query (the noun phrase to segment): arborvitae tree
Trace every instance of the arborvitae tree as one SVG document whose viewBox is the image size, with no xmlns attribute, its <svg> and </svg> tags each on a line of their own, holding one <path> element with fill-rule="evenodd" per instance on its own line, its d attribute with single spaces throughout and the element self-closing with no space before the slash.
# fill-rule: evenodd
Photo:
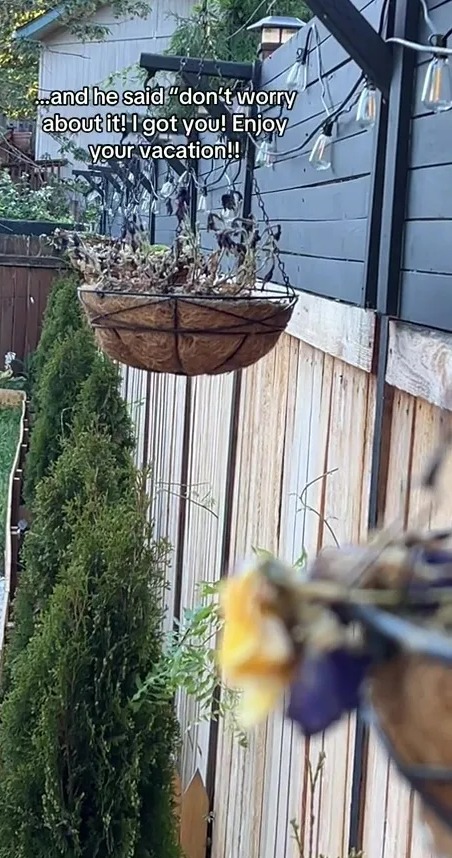
<svg viewBox="0 0 452 858">
<path fill-rule="evenodd" d="M 78 281 L 75 275 L 65 273 L 60 277 L 56 279 L 49 297 L 43 321 L 42 333 L 37 349 L 29 360 L 28 371 L 33 390 L 33 404 L 35 411 L 38 406 L 37 384 L 44 366 L 50 358 L 55 346 L 71 332 L 79 329 L 83 326 L 84 321 L 77 296 Z"/>
<path fill-rule="evenodd" d="M 90 330 L 84 323 L 82 327 L 67 334 L 65 338 L 57 341 L 51 351 L 50 357 L 42 367 L 36 389 L 38 409 L 31 436 L 30 447 L 26 465 L 25 484 L 25 496 L 28 504 L 32 506 L 37 483 L 48 473 L 51 466 L 61 453 L 64 439 L 70 434 L 77 399 L 84 381 L 88 378 L 92 370 L 97 350 Z"/>
<path fill-rule="evenodd" d="M 24 569 L 14 606 L 16 628 L 8 654 L 8 665 L 27 643 L 33 631 L 35 622 L 52 591 L 67 543 L 67 529 L 71 524 L 71 513 L 78 504 L 83 508 L 87 500 L 82 493 L 91 468 L 95 469 L 97 485 L 114 497 L 122 496 L 122 492 L 130 487 L 134 472 L 131 458 L 134 442 L 132 427 L 126 405 L 119 392 L 120 377 L 118 368 L 99 351 L 94 357 L 90 374 L 82 384 L 72 414 L 73 428 L 64 444 L 62 453 L 46 477 L 37 484 L 34 503 L 34 526 L 26 538 L 23 554 Z M 113 463 L 120 466 L 119 478 L 114 485 L 109 485 L 109 476 Z M 44 421 L 40 418 L 37 425 L 42 425 Z"/>
<path fill-rule="evenodd" d="M 72 434 L 65 444 L 64 449 L 49 475 L 38 484 L 35 499 L 33 525 L 26 537 L 22 558 L 24 566 L 14 604 L 14 615 L 15 627 L 7 652 L 5 682 L 9 680 L 17 656 L 27 644 L 46 606 L 71 547 L 71 535 L 74 524 L 87 506 L 93 486 L 95 491 L 111 501 L 117 501 L 133 489 L 135 474 L 130 456 L 122 447 L 115 444 L 109 434 L 93 431 L 94 419 L 91 414 L 92 419 L 85 432 L 80 429 Z"/>
<path fill-rule="evenodd" d="M 0 858 L 108 858 L 175 858 L 179 852 L 172 803 L 172 776 L 177 730 L 174 716 L 166 698 L 137 708 L 132 699 L 140 682 L 150 673 L 161 655 L 161 547 L 152 540 L 141 493 L 129 487 L 118 500 L 113 487 L 121 481 L 122 468 L 108 456 L 104 439 L 100 438 L 96 458 L 92 448 L 90 467 L 82 465 L 88 451 L 86 434 L 78 437 L 71 459 L 67 451 L 60 459 L 58 473 L 62 496 L 73 479 L 73 458 L 80 458 L 79 473 L 85 473 L 78 494 L 61 512 L 65 530 L 59 550 L 59 569 L 56 584 L 31 640 L 16 658 L 12 685 L 0 708 Z"/>
<path fill-rule="evenodd" d="M 84 430 L 94 425 L 105 430 L 111 438 L 112 443 L 117 449 L 119 455 L 125 455 L 128 461 L 135 444 L 134 436 L 130 417 L 127 406 L 120 393 L 120 371 L 105 354 L 98 352 L 95 356 L 90 374 L 82 385 L 74 411 L 73 422 L 75 431 Z"/>
</svg>

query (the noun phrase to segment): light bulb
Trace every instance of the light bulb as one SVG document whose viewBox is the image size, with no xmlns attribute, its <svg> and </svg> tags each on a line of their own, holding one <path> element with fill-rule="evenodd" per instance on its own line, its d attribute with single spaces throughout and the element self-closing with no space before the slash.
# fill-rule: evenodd
<svg viewBox="0 0 452 858">
<path fill-rule="evenodd" d="M 298 60 L 291 67 L 287 76 L 286 85 L 288 91 L 304 92 L 307 87 L 307 65 Z"/>
<path fill-rule="evenodd" d="M 428 66 L 421 96 L 421 100 L 425 108 L 435 113 L 446 111 L 452 108 L 452 82 L 451 71 L 448 56 L 437 55 L 431 60 Z"/>
<path fill-rule="evenodd" d="M 166 200 L 170 198 L 174 191 L 174 187 L 173 182 L 168 178 L 163 184 L 160 193 L 161 197 Z"/>
<path fill-rule="evenodd" d="M 264 139 L 259 145 L 257 151 L 255 165 L 258 166 L 266 166 L 267 164 L 268 153 L 269 147 L 268 139 Z"/>
<path fill-rule="evenodd" d="M 223 208 L 221 212 L 221 217 L 223 221 L 227 224 L 229 224 L 234 220 L 235 214 L 233 210 L 227 208 Z"/>
<path fill-rule="evenodd" d="M 151 214 L 157 215 L 160 213 L 159 208 L 159 202 L 157 198 L 154 198 L 151 204 Z"/>
<path fill-rule="evenodd" d="M 198 212 L 203 212 L 207 210 L 207 196 L 205 193 L 201 193 L 198 200 L 198 204 L 197 208 Z"/>
<path fill-rule="evenodd" d="M 268 141 L 267 153 L 264 166 L 269 167 L 273 167 L 276 160 L 276 144 L 273 138 Z"/>
<path fill-rule="evenodd" d="M 356 118 L 357 122 L 361 127 L 366 128 L 372 127 L 376 124 L 377 108 L 377 99 L 375 86 L 368 82 L 361 93 L 358 101 Z"/>
<path fill-rule="evenodd" d="M 309 163 L 318 171 L 331 169 L 331 155 L 332 133 L 332 126 L 325 126 L 322 132 L 317 139 L 309 157 Z"/>
</svg>

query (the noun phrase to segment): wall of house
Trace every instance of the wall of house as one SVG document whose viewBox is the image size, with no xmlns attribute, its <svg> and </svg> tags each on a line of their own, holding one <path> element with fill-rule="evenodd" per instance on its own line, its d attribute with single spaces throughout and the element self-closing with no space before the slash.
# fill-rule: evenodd
<svg viewBox="0 0 452 858">
<path fill-rule="evenodd" d="M 188 15 L 194 0 L 154 0 L 148 19 L 114 18 L 111 8 L 107 4 L 91 18 L 93 24 L 107 25 L 111 31 L 104 41 L 81 42 L 65 28 L 61 28 L 47 37 L 42 46 L 39 87 L 42 98 L 55 89 L 76 91 L 85 86 L 101 85 L 112 75 L 127 69 L 125 80 L 118 78 L 110 86 L 120 92 L 124 89 L 138 89 L 142 87 L 136 76 L 141 52 L 162 53 L 167 48 L 170 37 L 176 26 L 176 14 L 181 17 Z M 42 117 L 57 113 L 64 117 L 80 117 L 111 112 L 113 108 L 92 106 L 40 108 L 36 138 L 36 153 L 38 158 L 58 157 L 60 143 L 42 131 L 40 121 Z M 121 134 L 81 134 L 70 137 L 77 146 L 86 148 L 88 143 L 121 143 Z M 71 165 L 85 168 L 85 164 L 75 164 Z"/>
<path fill-rule="evenodd" d="M 282 225 L 281 258 L 293 285 L 298 288 L 364 305 L 366 287 L 372 275 L 365 264 L 368 239 L 376 129 L 363 130 L 356 124 L 356 105 L 340 119 L 335 130 L 332 169 L 320 173 L 307 162 L 314 140 L 305 145 L 307 139 L 325 117 L 318 72 L 320 58 L 325 87 L 325 102 L 330 109 L 336 108 L 360 77 L 359 69 L 319 20 L 315 20 L 321 48 L 317 50 L 315 37 L 311 39 L 308 61 L 308 87 L 304 93 L 299 94 L 291 111 L 282 111 L 289 121 L 284 136 L 277 139 L 277 161 L 273 168 L 257 167 L 255 177 L 265 209 L 271 221 Z M 284 90 L 287 74 L 296 57 L 297 50 L 305 45 L 306 30 L 302 30 L 263 63 L 261 90 Z M 215 211 L 221 209 L 221 196 L 228 188 L 224 161 L 199 164 L 199 182 L 207 181 L 208 207 Z M 357 0 L 356 4 L 371 25 L 378 27 L 382 6 L 381 0 Z M 164 213 L 156 220 L 156 240 L 168 241 L 174 234 L 176 220 Z M 232 160 L 226 172 L 242 191 L 244 172 Z M 253 212 L 262 224 L 262 214 L 254 193 Z M 279 107 L 263 109 L 265 116 L 279 116 Z M 210 246 L 212 238 L 203 233 L 203 245 Z M 282 282 L 281 271 L 275 270 L 274 281 Z M 198 222 L 202 230 L 204 220 L 201 216 Z M 211 142 L 211 137 L 202 135 L 206 142 Z"/>
<path fill-rule="evenodd" d="M 442 193 L 442 189 L 449 182 L 452 168 L 448 141 L 452 132 L 452 115 L 450 110 L 438 115 L 428 112 L 421 102 L 421 93 L 427 67 L 430 58 L 428 54 L 419 54 L 416 71 L 415 90 L 412 108 L 410 166 L 405 231 L 404 252 L 401 279 L 401 298 L 400 307 L 401 317 L 411 322 L 443 328 L 445 304 L 449 312 L 448 331 L 452 321 L 452 305 L 448 305 L 452 287 L 452 267 L 449 249 L 452 236 L 452 207 L 450 198 Z M 428 5 L 435 30 L 439 33 L 448 31 L 452 21 L 452 3 L 448 0 L 442 2 L 431 0 Z M 418 41 L 427 45 L 430 32 L 425 23 L 421 18 Z"/>
<path fill-rule="evenodd" d="M 372 241 L 377 234 L 379 225 L 372 220 L 373 210 L 377 127 L 363 131 L 356 124 L 356 104 L 341 118 L 334 136 L 332 170 L 317 172 L 308 162 L 313 140 L 303 148 L 304 142 L 325 116 L 318 73 L 318 54 L 312 39 L 308 63 L 308 88 L 296 100 L 285 135 L 277 141 L 277 160 L 272 169 L 257 167 L 255 177 L 269 219 L 282 225 L 281 256 L 294 288 L 366 306 L 373 306 L 378 272 L 378 256 L 368 254 Z M 400 277 L 400 316 L 404 321 L 452 330 L 452 270 L 449 249 L 452 236 L 452 204 L 443 191 L 450 179 L 451 163 L 449 143 L 452 131 L 452 111 L 436 114 L 426 111 L 421 102 L 421 92 L 429 58 L 428 52 L 416 55 L 415 78 L 411 114 L 408 166 L 407 199 L 400 202 L 405 221 Z M 327 105 L 337 107 L 360 76 L 359 69 L 322 25 L 317 20 Z M 287 72 L 307 37 L 303 30 L 263 63 L 262 86 L 266 90 L 283 88 Z M 209 208 L 221 209 L 221 195 L 227 188 L 224 161 L 199 164 L 200 182 L 207 181 Z M 429 0 L 430 15 L 436 32 L 446 32 L 452 24 L 452 3 L 448 0 Z M 373 26 L 378 27 L 382 11 L 381 0 L 356 0 L 356 4 Z M 156 235 L 169 242 L 174 234 L 176 219 L 163 214 L 156 221 Z M 419 8 L 418 42 L 428 44 L 429 31 Z M 238 174 L 238 165 L 231 161 L 227 173 L 243 191 L 243 170 Z M 202 231 L 203 219 L 199 216 L 204 247 L 211 246 L 212 238 Z M 253 212 L 260 220 L 262 215 L 254 193 Z M 281 272 L 276 268 L 274 279 L 282 283 Z M 377 221 L 382 206 L 377 206 Z"/>
</svg>

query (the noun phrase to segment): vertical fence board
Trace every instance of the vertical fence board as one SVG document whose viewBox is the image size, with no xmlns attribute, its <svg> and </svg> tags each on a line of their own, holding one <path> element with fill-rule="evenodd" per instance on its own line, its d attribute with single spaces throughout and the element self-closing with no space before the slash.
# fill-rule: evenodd
<svg viewBox="0 0 452 858">
<path fill-rule="evenodd" d="M 366 535 L 375 404 L 375 377 L 285 335 L 272 353 L 242 374 L 231 534 L 233 557 L 249 556 L 253 546 L 268 549 L 293 562 L 305 550 L 310 560 L 324 546 L 335 544 L 332 531 L 340 544 L 364 539 Z M 324 736 L 306 743 L 292 726 L 283 721 L 282 708 L 250 736 L 247 749 L 242 748 L 225 725 L 220 723 L 217 749 L 212 854 L 216 858 L 299 858 L 290 820 L 305 825 L 311 808 L 306 763 L 315 766 L 320 748 L 326 751 L 326 762 L 313 812 L 315 819 L 312 834 L 307 823 L 304 844 L 307 855 L 312 838 L 313 855 L 344 856 L 347 852 L 355 728 L 354 717 L 343 721 Z M 194 607 L 198 582 L 218 579 L 227 473 L 233 376 L 193 379 L 190 417 L 187 515 L 183 551 L 182 606 Z M 152 484 L 156 530 L 162 535 L 177 532 L 186 380 L 152 376 L 148 388 L 131 369 L 127 378 L 127 395 L 130 403 L 146 391 L 149 422 L 147 458 L 154 467 Z M 369 858 L 427 858 L 420 836 L 413 797 L 371 734 L 367 754 L 362 847 Z M 395 390 L 388 467 L 385 520 L 413 524 L 423 503 L 416 479 L 434 445 L 441 425 L 451 421 L 434 407 Z M 182 779 L 187 785 L 197 770 L 205 783 L 209 724 L 192 726 L 182 756 Z M 183 730 L 197 721 L 196 706 L 181 697 L 178 704 Z M 446 498 L 437 510 L 427 506 L 427 519 L 435 526 L 451 522 Z M 141 434 L 145 421 L 135 403 L 134 418 Z M 452 458 L 444 479 L 450 486 Z M 175 490 L 164 494 L 170 484 Z"/>
<path fill-rule="evenodd" d="M 0 357 L 12 350 L 21 361 L 31 352 L 35 350 L 39 339 L 44 311 L 55 278 L 61 271 L 61 262 L 51 255 L 52 251 L 43 239 L 29 237 L 0 235 Z M 39 254 L 39 265 L 33 265 L 33 258 Z"/>
</svg>

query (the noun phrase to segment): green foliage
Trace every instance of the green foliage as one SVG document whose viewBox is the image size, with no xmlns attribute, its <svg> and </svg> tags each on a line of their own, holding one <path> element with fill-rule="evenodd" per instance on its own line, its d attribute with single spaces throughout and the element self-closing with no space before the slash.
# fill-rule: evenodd
<svg viewBox="0 0 452 858">
<path fill-rule="evenodd" d="M 172 858 L 178 854 L 172 805 L 171 784 L 177 733 L 171 706 L 165 703 L 136 709 L 131 700 L 141 679 L 151 670 L 161 653 L 161 566 L 165 559 L 150 532 L 140 492 L 128 489 L 119 500 L 110 487 L 118 483 L 122 469 L 111 460 L 103 466 L 109 487 L 103 485 L 95 465 L 101 466 L 100 449 L 81 480 L 81 494 L 61 512 L 66 528 L 55 586 L 33 636 L 14 661 L 13 684 L 1 706 L 0 737 L 0 858 L 13 854 L 19 858 L 83 858 L 112 855 L 122 858 Z M 76 442 L 80 473 L 88 437 L 80 435 Z M 60 463 L 59 481 L 71 480 L 70 458 L 65 451 L 68 473 Z"/>
<path fill-rule="evenodd" d="M 259 7 L 254 0 L 208 0 L 194 6 L 191 15 L 186 18 L 178 17 L 178 24 L 171 38 L 168 52 L 175 55 L 205 57 L 242 62 L 253 61 L 256 57 L 258 45 L 256 34 L 248 32 L 247 27 L 267 14 L 295 16 L 307 21 L 311 14 L 306 3 L 301 0 L 276 0 L 268 12 L 264 6 Z"/>
<path fill-rule="evenodd" d="M 64 193 L 64 185 L 60 182 L 51 182 L 38 190 L 34 190 L 30 187 L 26 177 L 19 181 L 13 182 L 7 171 L 1 171 L 0 176 L 0 217 L 12 219 L 20 219 L 50 221 L 59 221 L 69 223 L 73 220 L 69 208 L 68 199 Z"/>
<path fill-rule="evenodd" d="M 95 347 L 93 336 L 79 313 L 74 281 L 64 277 L 56 286 L 49 302 L 42 337 L 35 359 L 35 397 L 37 408 L 29 460 L 34 496 L 32 528 L 25 538 L 24 565 L 14 606 L 14 630 L 7 646 L 0 707 L 0 857 L 33 858 L 179 858 L 179 848 L 173 804 L 172 782 L 179 737 L 172 702 L 168 696 L 136 707 L 135 693 L 162 658 L 162 597 L 167 545 L 154 539 L 143 483 L 132 464 L 133 435 L 127 409 L 119 393 L 119 371 Z"/>
<path fill-rule="evenodd" d="M 12 119 L 20 116 L 28 118 L 35 114 L 35 102 L 38 92 L 38 66 L 39 50 L 38 45 L 28 42 L 24 42 L 19 45 L 13 41 L 12 37 L 15 29 L 25 24 L 47 8 L 41 0 L 32 3 L 32 10 L 26 0 L 13 0 L 10 4 L 1 4 L 0 9 L 0 111 Z"/>
<path fill-rule="evenodd" d="M 73 224 L 73 217 L 70 203 L 72 194 L 82 191 L 80 183 L 71 180 L 54 178 L 49 180 L 44 186 L 38 189 L 34 189 L 30 186 L 27 175 L 18 181 L 13 181 L 7 171 L 1 171 L 0 176 L 0 217 L 14 220 L 18 219 L 59 222 L 69 224 Z M 95 223 L 99 216 L 99 205 L 91 205 L 86 207 L 82 217 L 83 223 Z"/>
<path fill-rule="evenodd" d="M 171 37 L 167 53 L 184 57 L 195 57 L 242 62 L 252 62 L 257 58 L 258 40 L 255 34 L 248 32 L 247 27 L 267 14 L 278 15 L 292 15 L 307 21 L 311 14 L 306 3 L 296 0 L 275 0 L 268 11 L 263 5 L 259 6 L 254 0 L 203 0 L 202 3 L 195 4 L 190 15 L 185 18 L 175 15 L 177 25 Z M 178 98 L 170 96 L 163 107 L 156 108 L 154 112 L 166 116 L 191 116 L 196 114 L 196 108 L 180 105 Z M 235 81 L 228 81 L 214 76 L 208 81 L 209 88 L 214 89 L 221 85 L 232 85 Z M 183 89 L 184 83 L 179 79 L 178 83 Z"/>
<path fill-rule="evenodd" d="M 131 423 L 126 404 L 119 392 L 120 374 L 118 367 L 114 365 L 110 359 L 98 351 L 94 358 L 90 374 L 82 386 L 76 405 L 74 413 L 74 428 L 76 432 L 91 428 L 100 428 L 108 434 L 113 443 L 112 450 L 127 468 L 135 442 Z"/>
<path fill-rule="evenodd" d="M 13 464 L 19 437 L 19 431 L 21 416 L 21 409 L 16 407 L 2 407 L 0 404 L 0 575 L 3 575 L 3 557 L 5 546 L 5 526 L 10 475 Z"/>
<path fill-rule="evenodd" d="M 29 369 L 36 399 L 36 389 L 43 367 L 49 359 L 57 343 L 61 342 L 68 333 L 80 329 L 83 325 L 83 320 L 77 296 L 78 281 L 76 275 L 66 273 L 60 277 L 56 279 L 49 297 L 43 320 L 42 332 L 37 349 L 31 359 Z M 38 405 L 35 400 L 33 406 Z"/>
<path fill-rule="evenodd" d="M 197 705 L 198 721 L 224 719 L 232 729 L 241 745 L 246 747 L 246 737 L 237 725 L 235 714 L 239 694 L 220 682 L 216 659 L 216 643 L 223 624 L 216 598 L 218 586 L 205 583 L 200 586 L 200 603 L 194 610 L 184 610 L 183 619 L 174 632 L 167 635 L 162 658 L 137 692 L 135 699 L 138 707 L 146 700 L 154 703 L 162 699 L 171 699 L 178 691 L 183 690 Z"/>
<path fill-rule="evenodd" d="M 84 323 L 81 328 L 68 333 L 65 339 L 56 342 L 50 354 L 50 358 L 43 366 L 36 387 L 37 412 L 31 436 L 30 446 L 26 466 L 25 491 L 27 501 L 31 506 L 37 484 L 48 473 L 51 466 L 61 453 L 64 440 L 70 433 L 77 398 L 83 383 L 88 377 L 93 367 L 96 349 L 91 331 Z"/>
<path fill-rule="evenodd" d="M 79 419 L 79 431 L 69 438 L 50 475 L 38 484 L 35 498 L 33 526 L 25 541 L 23 556 L 25 567 L 14 605 L 16 630 L 11 642 L 8 655 L 11 662 L 25 648 L 45 608 L 55 585 L 59 571 L 63 567 L 71 546 L 70 535 L 75 524 L 89 503 L 92 489 L 110 501 L 118 501 L 127 489 L 131 490 L 133 483 L 133 472 L 131 459 L 124 456 L 124 448 L 119 437 L 114 443 L 111 434 L 95 432 L 89 422 L 94 423 L 94 414 L 84 429 Z M 116 468 L 115 480 L 110 482 Z M 86 401 L 82 393 L 80 399 Z"/>
</svg>

